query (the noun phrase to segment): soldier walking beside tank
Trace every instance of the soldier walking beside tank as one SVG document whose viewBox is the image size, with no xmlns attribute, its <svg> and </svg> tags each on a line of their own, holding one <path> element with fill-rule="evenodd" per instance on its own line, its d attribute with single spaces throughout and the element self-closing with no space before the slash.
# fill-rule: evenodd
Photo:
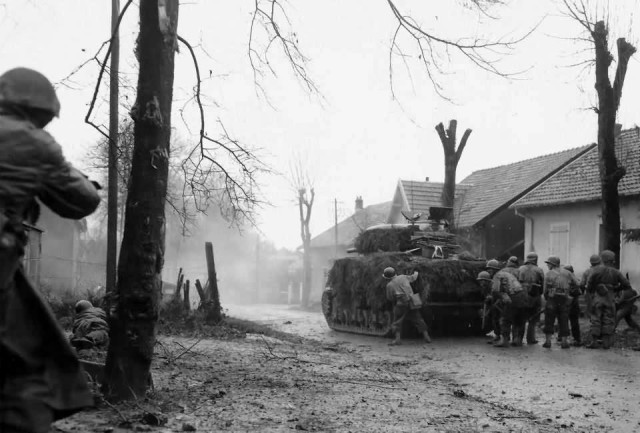
<svg viewBox="0 0 640 433">
<path fill-rule="evenodd" d="M 586 270 L 582 275 L 580 286 L 583 293 L 585 297 L 585 305 L 587 318 L 590 320 L 592 309 L 592 305 L 594 294 L 587 289 L 587 284 L 589 277 L 597 266 L 601 265 L 601 260 L 599 254 L 592 254 L 589 260 L 591 267 Z"/>
<path fill-rule="evenodd" d="M 580 311 L 579 299 L 581 294 L 580 283 L 574 273 L 574 269 L 572 265 L 568 264 L 563 266 L 564 269 L 570 272 L 572 279 L 569 292 L 570 299 L 570 303 L 568 315 L 571 334 L 573 339 L 572 346 L 578 347 L 582 346 L 580 327 L 579 323 Z"/>
<path fill-rule="evenodd" d="M 614 267 L 615 261 L 615 254 L 609 250 L 603 250 L 600 255 L 603 266 L 599 266 L 595 268 L 589 277 L 587 284 L 587 291 L 591 291 L 594 295 L 593 300 L 591 320 L 591 328 L 592 342 L 586 347 L 591 348 L 596 348 L 599 346 L 598 339 L 602 338 L 602 347 L 607 350 L 612 346 L 616 315 L 615 311 L 614 292 L 632 290 L 629 281 L 623 276 L 621 272 Z"/>
<path fill-rule="evenodd" d="M 395 269 L 391 267 L 386 267 L 383 272 L 383 276 L 386 280 L 390 280 L 386 286 L 386 298 L 393 303 L 394 320 L 391 327 L 395 339 L 389 345 L 400 345 L 402 327 L 405 320 L 409 320 L 422 335 L 425 342 L 430 343 L 431 340 L 427 330 L 427 326 L 421 314 L 421 308 L 412 307 L 411 297 L 414 293 L 410 283 L 415 282 L 419 274 L 416 270 L 412 275 L 396 275 Z"/>
<path fill-rule="evenodd" d="M 544 272 L 541 268 L 537 266 L 538 256 L 536 252 L 531 252 L 526 255 L 525 262 L 519 269 L 519 281 L 528 296 L 527 323 L 526 340 L 528 344 L 537 344 L 536 335 L 536 329 L 539 319 L 542 302 L 541 298 L 544 281 Z"/>
<path fill-rule="evenodd" d="M 512 345 L 517 346 L 522 346 L 521 330 L 525 323 L 527 302 L 526 296 L 520 284 L 513 274 L 503 270 L 497 260 L 489 260 L 485 268 L 492 278 L 492 294 L 494 299 L 499 299 L 500 306 L 503 310 L 500 314 L 500 339 L 495 345 L 495 347 L 508 347 L 511 334 L 513 337 Z"/>
<path fill-rule="evenodd" d="M 52 85 L 42 74 L 28 68 L 14 68 L 0 76 L 0 215 L 0 432 L 48 433 L 52 421 L 70 415 L 94 403 L 78 360 L 46 302 L 25 276 L 21 264 L 27 239 L 22 222 L 35 223 L 39 213 L 36 198 L 62 217 L 80 219 L 92 213 L 101 201 L 96 188 L 86 177 L 69 165 L 63 156 L 61 147 L 43 128 L 55 117 L 59 115 L 60 105 Z"/>
<path fill-rule="evenodd" d="M 545 274 L 544 285 L 544 296 L 546 301 L 545 312 L 545 327 L 544 325 L 545 341 L 542 347 L 551 348 L 551 338 L 554 332 L 554 326 L 557 317 L 562 349 L 567 349 L 570 347 L 568 340 L 569 330 L 568 326 L 569 298 L 569 291 L 573 280 L 571 274 L 566 270 L 560 267 L 560 259 L 556 256 L 551 256 L 544 262 L 548 265 L 549 271 Z"/>
</svg>

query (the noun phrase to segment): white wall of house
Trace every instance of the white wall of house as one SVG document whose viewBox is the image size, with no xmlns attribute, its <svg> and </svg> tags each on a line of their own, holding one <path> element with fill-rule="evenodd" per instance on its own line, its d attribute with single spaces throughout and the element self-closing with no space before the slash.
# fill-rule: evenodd
<svg viewBox="0 0 640 433">
<path fill-rule="evenodd" d="M 563 264 L 572 264 L 578 277 L 589 267 L 589 256 L 600 251 L 600 202 L 591 202 L 548 207 L 522 209 L 518 211 L 525 219 L 525 252 L 534 251 L 540 256 L 539 264 L 544 268 L 544 260 L 550 255 L 559 255 Z M 624 274 L 628 272 L 632 285 L 640 289 L 640 244 L 623 243 L 621 249 L 621 269 Z M 640 201 L 624 201 L 621 206 L 622 228 L 640 227 Z"/>
</svg>

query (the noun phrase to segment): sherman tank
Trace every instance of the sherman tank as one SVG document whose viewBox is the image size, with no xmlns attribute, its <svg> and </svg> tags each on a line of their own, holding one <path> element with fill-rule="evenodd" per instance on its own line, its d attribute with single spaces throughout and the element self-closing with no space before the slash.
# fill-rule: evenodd
<svg viewBox="0 0 640 433">
<path fill-rule="evenodd" d="M 335 260 L 327 276 L 327 287 L 322 296 L 322 309 L 329 328 L 339 331 L 378 336 L 390 336 L 393 316 L 392 305 L 386 298 L 386 281 L 381 274 L 386 267 L 393 267 L 397 274 L 411 274 L 415 271 L 419 271 L 419 277 L 412 285 L 414 293 L 419 293 L 423 303 L 421 312 L 433 335 L 454 334 L 478 335 L 483 333 L 483 305 L 486 294 L 476 281 L 478 273 L 485 268 L 485 261 L 461 250 L 457 236 L 449 232 L 441 220 L 429 220 L 425 222 L 411 221 L 407 224 L 379 225 L 363 231 L 356 239 L 353 251 L 356 255 Z"/>
</svg>

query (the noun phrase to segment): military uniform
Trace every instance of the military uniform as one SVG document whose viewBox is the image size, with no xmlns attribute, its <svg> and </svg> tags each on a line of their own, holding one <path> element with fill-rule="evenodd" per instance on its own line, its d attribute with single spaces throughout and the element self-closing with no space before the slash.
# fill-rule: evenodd
<svg viewBox="0 0 640 433">
<path fill-rule="evenodd" d="M 423 336 L 427 333 L 427 326 L 421 314 L 421 309 L 412 309 L 409 303 L 409 299 L 413 292 L 411 285 L 417 279 L 418 271 L 411 275 L 396 275 L 386 284 L 386 296 L 389 301 L 393 303 L 394 320 L 391 327 L 392 331 L 396 336 L 395 343 L 398 343 L 403 324 L 405 320 L 409 320 Z M 426 336 L 424 340 L 428 340 Z"/>
<path fill-rule="evenodd" d="M 587 283 L 590 276 L 597 267 L 603 265 L 596 264 L 585 270 L 585 271 L 582 275 L 580 283 L 581 288 L 584 293 L 585 299 L 585 305 L 587 317 L 590 319 L 592 312 L 594 293 L 587 289 Z"/>
<path fill-rule="evenodd" d="M 526 319 L 527 306 L 528 304 L 526 295 L 517 279 L 512 273 L 508 272 L 503 269 L 495 273 L 493 277 L 492 294 L 494 299 L 498 299 L 502 309 L 500 317 L 500 329 L 502 337 L 502 342 L 501 346 L 505 346 L 513 334 L 513 345 L 522 345 L 521 334 L 521 330 L 524 326 Z"/>
<path fill-rule="evenodd" d="M 552 268 L 545 274 L 544 285 L 544 295 L 546 300 L 544 333 L 551 336 L 554 332 L 554 325 L 557 317 L 559 329 L 559 335 L 562 339 L 568 337 L 569 333 L 568 317 L 570 301 L 569 294 L 573 278 L 569 271 L 559 268 Z"/>
<path fill-rule="evenodd" d="M 615 329 L 615 311 L 614 292 L 620 290 L 632 290 L 629 282 L 620 271 L 608 265 L 595 267 L 587 282 L 587 291 L 593 292 L 593 302 L 591 320 L 591 333 L 594 341 L 599 338 L 603 338 L 603 344 L 605 348 L 610 347 L 612 343 L 611 338 Z"/>
<path fill-rule="evenodd" d="M 92 213 L 99 204 L 100 199 L 94 185 L 64 160 L 61 148 L 52 137 L 20 110 L 0 104 L 0 220 L 0 291 L 0 432 L 48 433 L 51 422 L 91 405 L 93 401 L 77 358 L 47 304 L 26 278 L 21 265 L 26 239 L 22 222 L 35 222 L 36 198 L 62 217 L 80 219 Z M 5 102 L 14 96 L 13 89 L 4 82 L 0 89 Z M 20 78 L 37 72 L 21 68 L 12 76 Z"/>
<path fill-rule="evenodd" d="M 616 298 L 616 327 L 621 320 L 624 318 L 629 328 L 640 332 L 640 325 L 633 319 L 632 315 L 638 309 L 635 305 L 635 300 L 630 300 L 639 294 L 635 289 L 620 290 Z"/>
<path fill-rule="evenodd" d="M 528 297 L 527 316 L 528 321 L 527 326 L 526 339 L 528 344 L 533 344 L 537 343 L 535 334 L 537 325 L 539 321 L 539 313 L 542 303 L 541 298 L 544 281 L 544 271 L 534 263 L 527 262 L 519 268 L 519 281 Z"/>
</svg>

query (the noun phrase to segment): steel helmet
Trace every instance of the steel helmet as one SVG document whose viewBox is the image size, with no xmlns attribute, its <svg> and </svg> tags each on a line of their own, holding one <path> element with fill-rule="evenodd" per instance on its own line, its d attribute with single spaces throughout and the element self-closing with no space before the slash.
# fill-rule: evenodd
<svg viewBox="0 0 640 433">
<path fill-rule="evenodd" d="M 25 107 L 38 109 L 46 111 L 58 117 L 60 112 L 60 103 L 58 99 L 54 88 L 50 81 L 42 74 L 32 69 L 20 67 L 7 71 L 0 76 L 0 102 L 4 102 Z"/>
<path fill-rule="evenodd" d="M 396 272 L 394 268 L 392 267 L 386 267 L 383 272 L 383 276 L 385 279 L 389 279 L 393 278 L 396 274 Z"/>
<path fill-rule="evenodd" d="M 549 256 L 549 257 L 545 262 L 545 263 L 555 265 L 553 266 L 559 267 L 560 265 L 560 258 L 557 256 Z"/>
<path fill-rule="evenodd" d="M 534 252 L 529 252 L 526 256 L 525 261 L 528 262 L 537 263 L 538 259 L 538 254 Z"/>
<path fill-rule="evenodd" d="M 517 265 L 518 263 L 518 258 L 515 256 L 511 256 L 510 258 L 509 256 L 508 263 L 512 263 Z"/>
<path fill-rule="evenodd" d="M 477 279 L 478 280 L 492 281 L 492 279 L 489 273 L 485 271 L 482 271 L 478 274 Z"/>
<path fill-rule="evenodd" d="M 615 253 L 609 250 L 605 250 L 600 253 L 600 257 L 603 263 L 611 263 L 615 262 Z"/>
<path fill-rule="evenodd" d="M 570 271 L 568 272 L 574 273 L 574 269 L 572 265 L 571 264 L 567 264 L 563 266 L 564 269 Z"/>
<path fill-rule="evenodd" d="M 487 262 L 486 267 L 487 268 L 498 270 L 502 269 L 501 268 L 500 263 L 499 264 L 498 260 L 492 259 Z"/>
<path fill-rule="evenodd" d="M 598 254 L 594 254 L 592 255 L 591 255 L 589 260 L 591 265 L 597 265 L 601 263 L 601 259 L 599 255 Z"/>
<path fill-rule="evenodd" d="M 86 300 L 79 300 L 75 305 L 75 311 L 77 314 L 85 311 L 93 307 L 92 303 Z"/>
</svg>

